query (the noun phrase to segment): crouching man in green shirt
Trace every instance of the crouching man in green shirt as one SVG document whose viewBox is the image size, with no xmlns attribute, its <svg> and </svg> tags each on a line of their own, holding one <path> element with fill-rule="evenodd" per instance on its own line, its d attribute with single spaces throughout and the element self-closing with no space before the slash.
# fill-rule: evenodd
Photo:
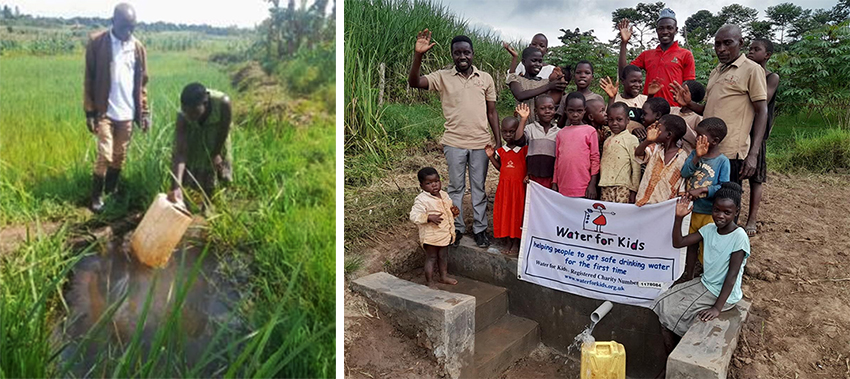
<svg viewBox="0 0 850 379">
<path fill-rule="evenodd" d="M 218 181 L 227 182 L 232 181 L 232 160 L 229 134 L 232 116 L 232 110 L 229 97 L 222 92 L 205 88 L 201 83 L 191 83 L 184 88 L 181 95 L 181 111 L 177 116 L 172 161 L 173 182 L 168 197 L 172 202 L 183 202 L 182 185 L 203 190 L 207 196 L 211 197 Z"/>
</svg>

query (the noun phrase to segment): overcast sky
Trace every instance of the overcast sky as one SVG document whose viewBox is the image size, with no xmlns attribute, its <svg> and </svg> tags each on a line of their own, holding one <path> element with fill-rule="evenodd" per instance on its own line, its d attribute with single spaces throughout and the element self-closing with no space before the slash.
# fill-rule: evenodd
<svg viewBox="0 0 850 379">
<path fill-rule="evenodd" d="M 503 39 L 511 41 L 522 39 L 528 42 L 535 33 L 542 32 L 548 37 L 550 46 L 561 45 L 558 39 L 562 34 L 559 29 L 574 29 L 578 27 L 583 31 L 593 29 L 597 38 L 601 41 L 607 41 L 616 37 L 611 22 L 612 13 L 615 9 L 634 6 L 641 1 L 616 0 L 612 1 L 582 0 L 501 0 L 491 1 L 469 0 L 448 0 L 441 2 L 457 14 L 468 20 L 471 25 L 484 28 L 491 28 L 502 35 Z M 766 19 L 765 9 L 789 0 L 745 0 L 736 2 L 724 0 L 682 0 L 674 2 L 669 0 L 664 2 L 676 13 L 680 28 L 689 16 L 703 9 L 716 13 L 724 6 L 736 3 L 759 10 L 759 19 Z M 836 0 L 791 0 L 789 1 L 806 9 L 831 8 L 836 4 Z"/>
<path fill-rule="evenodd" d="M 272 6 L 269 2 L 261 0 L 231 0 L 227 1 L 217 0 L 140 0 L 138 1 L 126 1 L 136 8 L 138 21 L 149 23 L 160 21 L 189 24 L 206 24 L 224 27 L 234 25 L 241 27 L 252 27 L 262 22 L 268 15 L 268 9 Z M 122 1 L 110 0 L 87 0 L 67 1 L 45 0 L 0 0 L 0 4 L 19 7 L 22 13 L 40 16 L 52 16 L 68 18 L 80 16 L 85 17 L 94 17 L 111 18 L 113 8 Z"/>
</svg>

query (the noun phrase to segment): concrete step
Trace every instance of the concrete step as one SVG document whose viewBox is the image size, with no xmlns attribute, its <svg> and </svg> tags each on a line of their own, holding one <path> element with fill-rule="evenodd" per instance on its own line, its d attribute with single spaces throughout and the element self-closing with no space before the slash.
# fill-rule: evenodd
<svg viewBox="0 0 850 379">
<path fill-rule="evenodd" d="M 459 276 L 452 276 L 459 282 L 455 285 L 451 285 L 438 283 L 437 288 L 445 291 L 474 296 L 476 301 L 475 318 L 475 331 L 478 332 L 486 328 L 491 325 L 507 313 L 508 309 L 508 296 L 505 288 Z M 425 284 L 424 276 L 417 272 L 410 278 L 414 283 Z"/>
<path fill-rule="evenodd" d="M 478 378 L 496 378 L 517 360 L 527 356 L 536 348 L 540 341 L 539 328 L 537 322 L 521 317 L 506 314 L 487 328 L 475 334 L 475 345 L 474 362 Z"/>
<path fill-rule="evenodd" d="M 475 319 L 475 329 L 476 333 L 488 327 L 505 315 L 508 310 L 508 296 L 505 288 L 492 285 L 482 282 L 462 277 L 454 277 L 458 281 L 457 285 L 438 284 L 439 289 L 446 291 L 474 296 L 476 300 Z"/>
</svg>

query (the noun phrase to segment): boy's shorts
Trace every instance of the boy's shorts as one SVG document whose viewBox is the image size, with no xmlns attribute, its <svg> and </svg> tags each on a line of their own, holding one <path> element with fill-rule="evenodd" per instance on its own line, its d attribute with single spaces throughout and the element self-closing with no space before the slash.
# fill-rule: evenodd
<svg viewBox="0 0 850 379">
<path fill-rule="evenodd" d="M 692 212 L 691 215 L 691 219 L 689 229 L 689 233 L 698 233 L 700 228 L 713 222 L 712 214 L 704 214 Z M 701 264 L 703 264 L 703 255 L 704 243 L 701 241 L 699 244 L 698 255 L 698 259 Z"/>
</svg>

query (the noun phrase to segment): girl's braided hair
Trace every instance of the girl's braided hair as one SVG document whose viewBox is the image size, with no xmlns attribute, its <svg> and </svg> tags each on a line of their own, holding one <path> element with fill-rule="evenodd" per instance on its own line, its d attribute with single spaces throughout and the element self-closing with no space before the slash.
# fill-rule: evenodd
<svg viewBox="0 0 850 379">
<path fill-rule="evenodd" d="M 731 200 L 735 204 L 737 208 L 740 208 L 742 192 L 742 187 L 738 184 L 734 182 L 726 182 L 721 184 L 721 188 L 715 193 L 715 197 L 714 201 L 716 202 L 721 199 L 727 199 Z"/>
</svg>

